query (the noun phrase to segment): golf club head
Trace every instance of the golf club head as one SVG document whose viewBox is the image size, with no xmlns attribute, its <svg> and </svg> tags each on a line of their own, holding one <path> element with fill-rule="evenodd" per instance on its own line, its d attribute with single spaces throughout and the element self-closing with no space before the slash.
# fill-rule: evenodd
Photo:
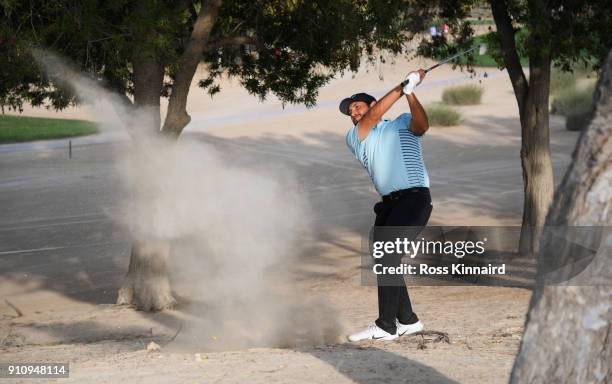
<svg viewBox="0 0 612 384">
<path fill-rule="evenodd" d="M 487 51 L 487 45 L 485 44 L 481 44 L 479 47 L 479 55 L 484 55 Z"/>
</svg>

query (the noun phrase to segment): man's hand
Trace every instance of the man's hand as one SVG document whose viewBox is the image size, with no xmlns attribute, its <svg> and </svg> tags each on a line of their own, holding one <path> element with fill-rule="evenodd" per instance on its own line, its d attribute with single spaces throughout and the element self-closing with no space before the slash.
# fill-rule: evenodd
<svg viewBox="0 0 612 384">
<path fill-rule="evenodd" d="M 402 90 L 404 94 L 408 95 L 412 93 L 416 87 L 420 84 L 425 77 L 426 73 L 422 68 L 417 71 L 413 71 L 409 73 L 404 82 L 404 85 Z"/>
<path fill-rule="evenodd" d="M 426 75 L 426 74 L 425 70 L 421 68 L 417 71 L 416 71 L 419 75 L 419 77 L 420 79 L 418 84 L 417 85 L 421 83 L 425 77 Z"/>
<path fill-rule="evenodd" d="M 429 124 L 426 112 L 412 91 L 419 84 L 420 84 L 425 77 L 426 73 L 422 68 L 417 71 L 414 71 L 409 74 L 414 80 L 410 82 L 414 84 L 409 92 L 404 91 L 409 104 L 412 116 L 411 123 L 409 128 L 415 135 L 420 136 L 424 134 L 429 128 Z M 408 87 L 412 85 L 412 84 L 409 84 L 405 86 Z"/>
</svg>

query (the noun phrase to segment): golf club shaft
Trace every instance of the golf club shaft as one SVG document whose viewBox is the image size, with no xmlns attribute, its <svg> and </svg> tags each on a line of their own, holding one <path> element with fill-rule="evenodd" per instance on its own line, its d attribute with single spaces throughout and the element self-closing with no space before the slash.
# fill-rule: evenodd
<svg viewBox="0 0 612 384">
<path fill-rule="evenodd" d="M 471 51 L 475 50 L 479 46 L 475 46 L 463 52 L 461 52 L 442 61 L 426 69 L 425 68 L 425 73 L 426 73 L 450 61 Z"/>
</svg>

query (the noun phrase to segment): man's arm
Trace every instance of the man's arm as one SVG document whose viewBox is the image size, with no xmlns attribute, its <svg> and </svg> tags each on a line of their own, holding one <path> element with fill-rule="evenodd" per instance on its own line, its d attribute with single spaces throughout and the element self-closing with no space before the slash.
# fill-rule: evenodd
<svg viewBox="0 0 612 384">
<path fill-rule="evenodd" d="M 358 123 L 358 138 L 360 142 L 365 139 L 371 130 L 378 122 L 382 117 L 392 106 L 395 102 L 401 98 L 402 93 L 402 86 L 401 84 L 395 87 L 371 107 Z"/>
<path fill-rule="evenodd" d="M 412 115 L 411 124 L 409 128 L 415 136 L 419 136 L 423 135 L 429 128 L 429 124 L 426 112 L 416 97 L 414 93 L 410 94 L 406 96 Z"/>
</svg>

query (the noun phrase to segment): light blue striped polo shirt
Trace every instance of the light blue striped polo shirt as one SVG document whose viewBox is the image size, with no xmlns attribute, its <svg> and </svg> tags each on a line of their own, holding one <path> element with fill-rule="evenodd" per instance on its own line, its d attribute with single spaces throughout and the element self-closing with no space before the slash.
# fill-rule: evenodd
<svg viewBox="0 0 612 384">
<path fill-rule="evenodd" d="M 366 138 L 361 143 L 358 139 L 357 125 L 348 131 L 346 141 L 349 148 L 367 171 L 371 178 L 378 193 L 383 196 L 395 191 L 415 187 L 429 187 L 429 177 L 423 159 L 421 137 L 414 135 L 410 129 L 411 114 L 404 113 L 392 121 L 386 119 L 382 120 L 371 130 Z"/>
</svg>

